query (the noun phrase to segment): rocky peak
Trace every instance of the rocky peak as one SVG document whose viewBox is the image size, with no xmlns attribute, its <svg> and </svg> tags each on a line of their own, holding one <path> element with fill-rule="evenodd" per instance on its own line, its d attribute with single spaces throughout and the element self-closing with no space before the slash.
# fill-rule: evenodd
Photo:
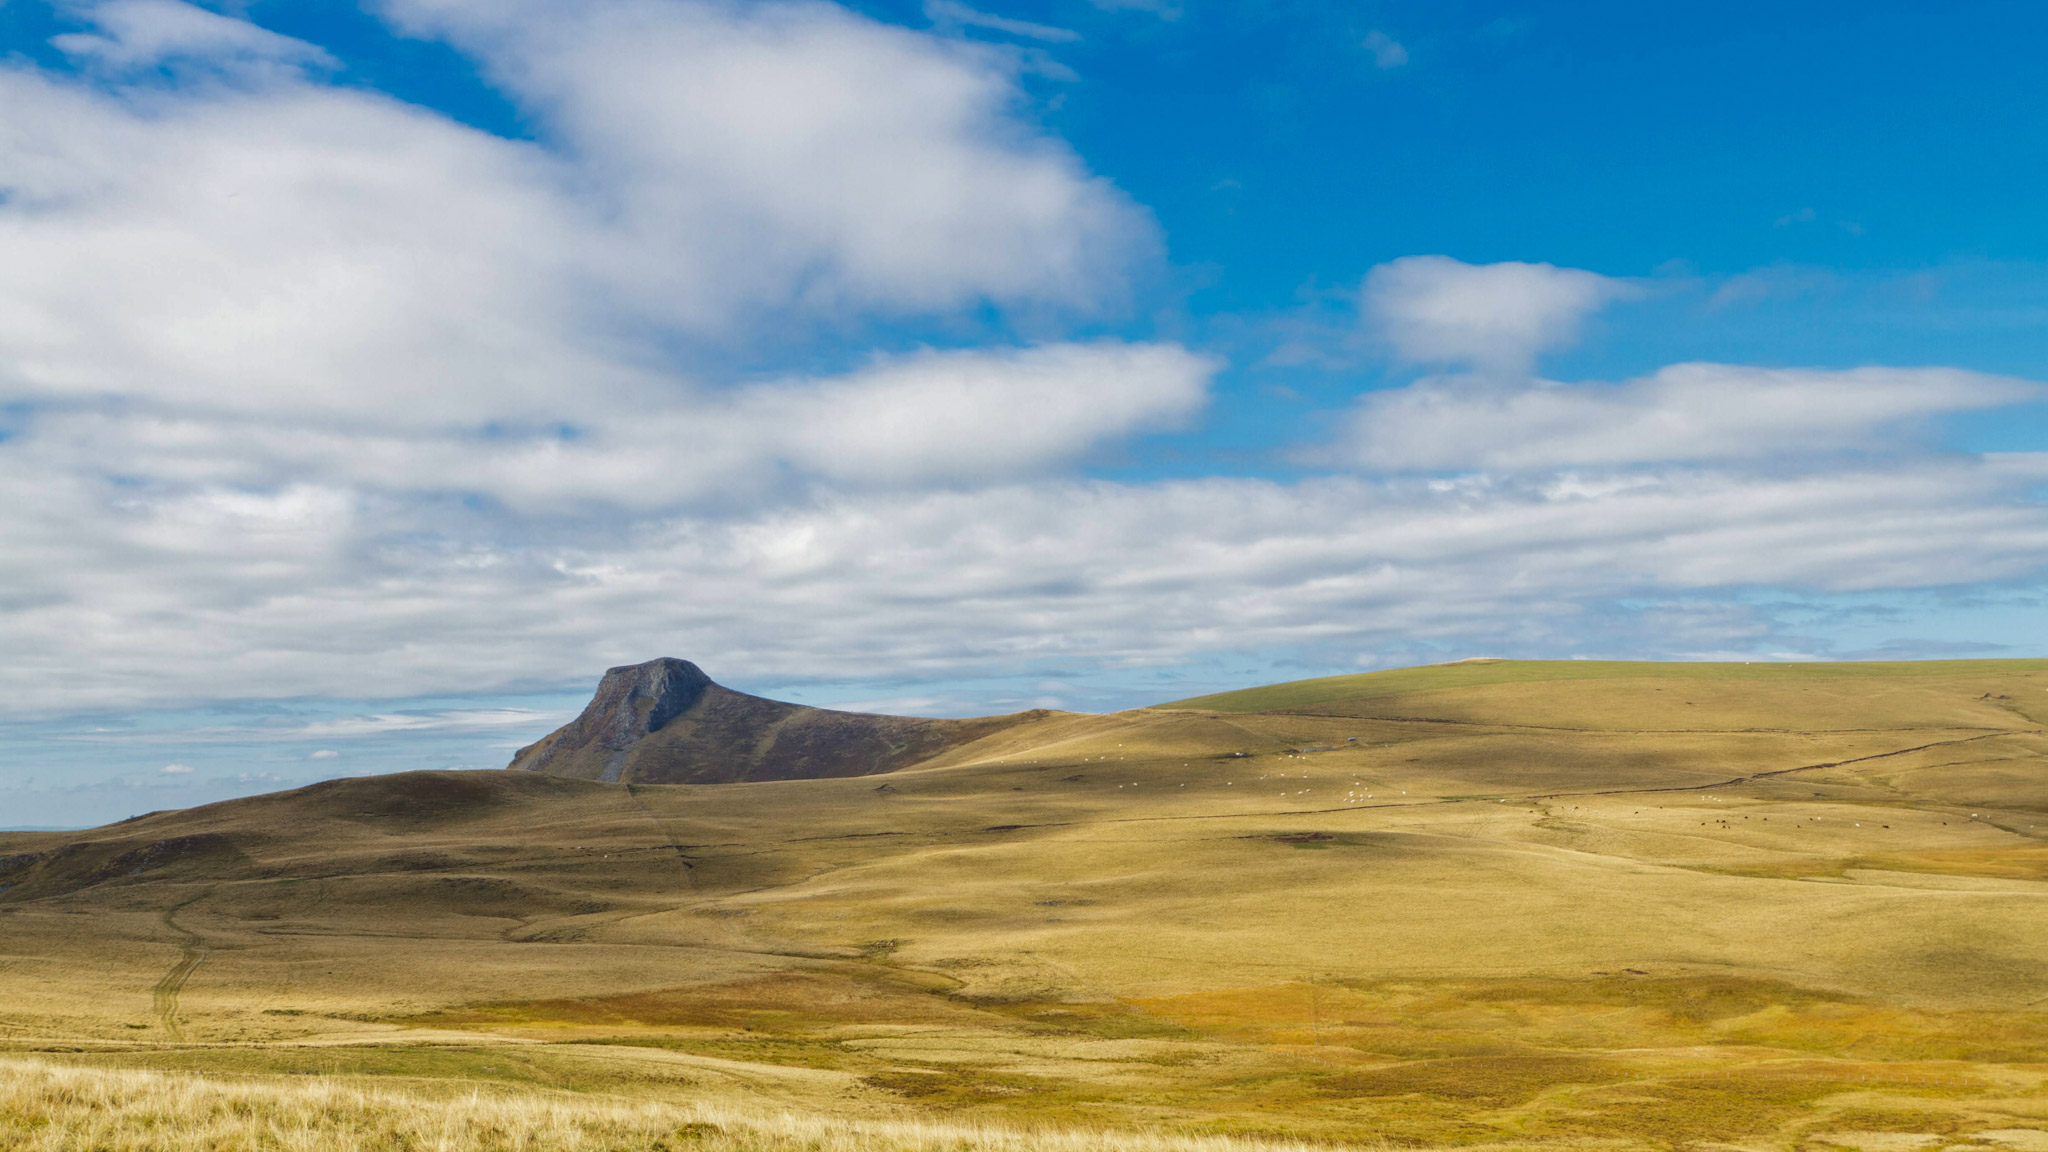
<svg viewBox="0 0 2048 1152">
<path fill-rule="evenodd" d="M 589 706 L 572 722 L 516 754 L 508 767 L 606 782 L 693 783 L 855 776 L 895 770 L 927 759 L 946 750 L 1035 717 L 1023 715 L 972 720 L 948 720 L 847 713 L 770 700 L 723 688 L 688 660 L 663 658 L 607 670 Z"/>
<path fill-rule="evenodd" d="M 576 723 L 586 725 L 592 741 L 609 750 L 620 750 L 655 732 L 696 703 L 713 681 L 697 666 L 687 660 L 665 657 L 634 665 L 608 668 L 591 702 Z"/>
<path fill-rule="evenodd" d="M 520 750 L 514 758 L 513 767 L 617 780 L 629 751 L 697 703 L 714 682 L 690 661 L 666 657 L 639 664 L 608 668 L 591 701 L 577 718 L 542 742 Z M 571 762 L 594 766 L 595 770 L 568 770 Z"/>
</svg>

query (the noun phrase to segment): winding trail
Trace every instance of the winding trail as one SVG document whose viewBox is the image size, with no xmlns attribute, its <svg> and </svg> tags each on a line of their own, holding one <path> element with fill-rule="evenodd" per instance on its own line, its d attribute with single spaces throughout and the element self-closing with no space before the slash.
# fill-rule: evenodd
<svg viewBox="0 0 2048 1152">
<path fill-rule="evenodd" d="M 182 1042 L 185 1038 L 178 1020 L 179 994 L 192 973 L 203 963 L 208 954 L 204 937 L 176 923 L 175 916 L 177 912 L 210 894 L 210 889 L 165 910 L 160 917 L 164 925 L 179 936 L 180 958 L 153 987 L 153 1010 L 172 1040 Z"/>
<path fill-rule="evenodd" d="M 625 788 L 628 798 L 655 826 L 662 835 L 667 847 L 672 850 L 685 870 L 684 875 L 689 887 L 693 889 L 697 886 L 694 873 L 696 862 L 689 854 L 689 846 L 678 841 L 665 819 L 661 816 L 635 791 L 635 786 L 627 781 Z"/>
<path fill-rule="evenodd" d="M 1663 792 L 1698 791 L 1733 787 L 1752 782 L 1798 773 L 1884 759 L 1936 748 L 1967 744 L 2008 735 L 2043 735 L 2042 729 L 2016 729 L 1989 732 L 1978 735 L 1932 742 L 1894 750 L 1838 760 L 1765 771 L 1736 776 L 1724 781 L 1696 785 L 1651 787 L 1579 792 L 1563 792 L 1527 797 L 1531 799 L 1553 799 L 1571 796 L 1597 796 Z"/>
</svg>

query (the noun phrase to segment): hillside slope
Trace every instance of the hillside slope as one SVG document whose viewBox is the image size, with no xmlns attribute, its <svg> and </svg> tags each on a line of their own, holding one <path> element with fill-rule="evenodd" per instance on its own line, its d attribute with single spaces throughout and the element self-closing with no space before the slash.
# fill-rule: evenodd
<svg viewBox="0 0 2048 1152">
<path fill-rule="evenodd" d="M 886 775 L 691 785 L 614 784 L 531 772 L 425 773 L 342 781 L 80 832 L 0 835 L 0 1044 L 81 1049 L 67 1060 L 258 1070 L 374 1070 L 682 1094 L 743 1089 L 798 1106 L 876 1115 L 937 1109 L 1001 1118 L 1408 1142 L 1666 1148 L 2022 1148 L 2048 1106 L 2048 661 L 1833 666 L 1469 664 L 1315 681 L 1102 716 L 1048 714 L 1013 722 Z"/>
</svg>

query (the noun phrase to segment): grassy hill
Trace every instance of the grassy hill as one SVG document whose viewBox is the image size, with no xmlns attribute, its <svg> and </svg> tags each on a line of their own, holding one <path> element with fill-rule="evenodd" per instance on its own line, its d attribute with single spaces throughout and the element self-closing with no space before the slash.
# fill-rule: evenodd
<svg viewBox="0 0 2048 1152">
<path fill-rule="evenodd" d="M 1037 714 L 883 776 L 702 785 L 611 784 L 525 772 L 427 773 L 340 781 L 75 833 L 0 834 L 0 1048 L 69 1065 L 400 1082 L 428 1095 L 449 1083 L 683 1108 L 712 1098 L 878 1125 L 943 1114 L 945 1122 L 1405 1144 L 2048 1149 L 2048 661 L 1769 665 L 1494 661 L 1302 681 L 1103 716 Z"/>
</svg>

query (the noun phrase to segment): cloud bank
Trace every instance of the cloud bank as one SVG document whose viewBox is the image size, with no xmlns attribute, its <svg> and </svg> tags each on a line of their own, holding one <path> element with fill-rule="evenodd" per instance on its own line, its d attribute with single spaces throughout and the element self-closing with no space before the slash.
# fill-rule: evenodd
<svg viewBox="0 0 2048 1152">
<path fill-rule="evenodd" d="M 384 506 L 338 489 L 298 488 L 263 497 L 196 496 L 105 511 L 97 494 L 72 490 L 10 514 L 0 580 L 14 598 L 0 625 L 10 707 L 25 711 L 185 702 L 218 696 L 402 696 L 444 691 L 449 684 L 548 684 L 656 651 L 691 653 L 732 677 L 775 680 L 961 676 L 1054 661 L 1166 664 L 1205 652 L 1318 647 L 1335 663 L 1389 647 L 1429 642 L 1575 651 L 1604 640 L 1675 652 L 1710 651 L 1765 634 L 1753 619 L 1712 634 L 1608 613 L 1616 598 L 1789 586 L 1837 592 L 1931 587 L 2033 574 L 2048 546 L 2048 516 L 2026 493 L 2048 477 L 2048 459 L 2033 455 L 1776 476 L 1671 468 L 1596 476 L 1395 481 L 1339 477 L 1292 483 L 1220 478 L 1139 485 L 1072 481 L 814 496 L 731 517 L 657 516 L 551 539 L 541 525 L 520 541 L 490 519 Z M 25 490 L 13 477 L 0 491 L 16 509 Z"/>
</svg>

